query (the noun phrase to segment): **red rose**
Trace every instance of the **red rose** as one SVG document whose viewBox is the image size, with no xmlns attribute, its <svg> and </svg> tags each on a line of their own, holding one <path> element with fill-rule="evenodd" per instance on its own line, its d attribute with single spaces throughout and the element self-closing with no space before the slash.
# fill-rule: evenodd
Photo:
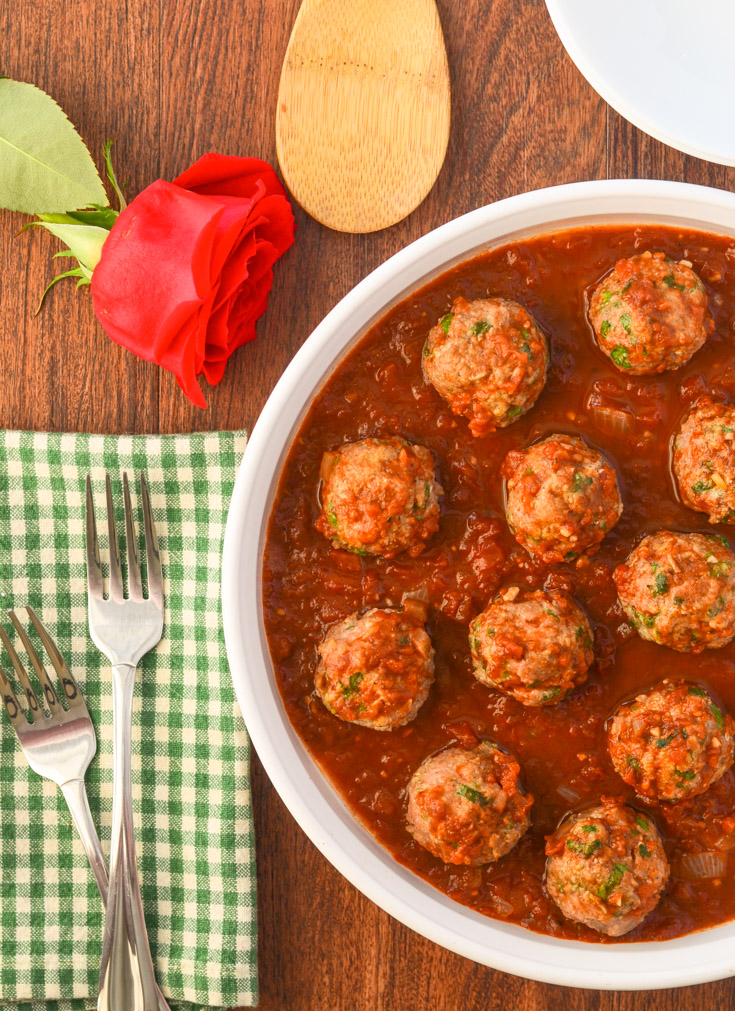
<svg viewBox="0 0 735 1011">
<path fill-rule="evenodd" d="M 293 242 L 294 222 L 289 203 L 272 167 L 259 159 L 206 154 L 172 183 L 160 180 L 147 187 L 121 212 L 104 244 L 92 277 L 92 294 L 96 315 L 108 335 L 143 359 L 156 362 L 173 373 L 184 393 L 198 406 L 207 407 L 196 377 L 202 373 L 210 384 L 217 384 L 222 378 L 228 357 L 240 346 L 255 337 L 255 321 L 264 313 L 272 281 L 272 265 Z"/>
</svg>

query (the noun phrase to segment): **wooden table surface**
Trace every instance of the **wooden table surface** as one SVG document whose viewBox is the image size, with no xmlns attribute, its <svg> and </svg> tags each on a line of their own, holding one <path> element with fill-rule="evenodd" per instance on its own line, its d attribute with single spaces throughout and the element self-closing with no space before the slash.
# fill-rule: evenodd
<svg viewBox="0 0 735 1011">
<path fill-rule="evenodd" d="M 37 230 L 16 238 L 21 218 L 0 212 L 0 373 L 3 377 L 0 426 L 30 429 L 144 433 L 251 427 L 284 367 L 323 315 L 362 277 L 402 246 L 451 218 L 499 198 L 551 184 L 609 177 L 656 177 L 733 188 L 735 171 L 682 155 L 639 132 L 609 108 L 585 82 L 566 55 L 541 0 L 438 0 L 447 46 L 453 89 L 451 138 L 445 165 L 429 197 L 408 219 L 381 233 L 355 236 L 328 231 L 297 209 L 297 244 L 277 266 L 274 291 L 257 340 L 236 353 L 219 388 L 207 391 L 209 410 L 197 410 L 184 399 L 172 377 L 114 345 L 96 323 L 88 291 L 77 297 L 71 284 L 59 284 L 38 317 L 33 313 L 57 244 Z M 205 151 L 259 156 L 275 164 L 274 121 L 279 72 L 299 0 L 125 0 L 29 0 L 0 6 L 0 73 L 35 83 L 55 96 L 97 156 L 106 138 L 114 138 L 117 170 L 133 195 L 159 177 L 170 179 Z M 268 1011 L 419 1011 L 560 1009 L 564 1011 L 735 1008 L 735 982 L 637 995 L 574 990 L 538 984 L 487 969 L 437 947 L 390 918 L 347 883 L 317 852 L 289 815 L 254 758 L 253 779 L 258 863 L 261 1008 Z"/>
</svg>

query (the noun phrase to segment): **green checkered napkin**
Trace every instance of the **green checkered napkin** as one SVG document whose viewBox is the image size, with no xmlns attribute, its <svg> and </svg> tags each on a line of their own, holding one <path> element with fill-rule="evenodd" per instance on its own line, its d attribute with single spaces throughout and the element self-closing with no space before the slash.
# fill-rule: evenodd
<svg viewBox="0 0 735 1011">
<path fill-rule="evenodd" d="M 225 520 L 236 471 L 246 442 L 244 433 L 149 437 L 122 437 L 0 432 L 0 609 L 32 604 L 48 627 L 81 686 L 98 734 L 98 753 L 86 775 L 90 804 L 106 853 L 109 846 L 112 798 L 112 705 L 108 664 L 88 635 L 83 527 L 85 474 L 93 475 L 102 552 L 105 548 L 104 470 L 111 473 L 116 504 L 122 510 L 121 473 L 146 471 L 162 552 L 166 606 L 163 639 L 138 668 L 133 715 L 133 797 L 143 900 L 158 981 L 171 1003 L 193 1009 L 256 1004 L 257 1000 L 255 869 L 248 773 L 249 743 L 235 701 L 225 654 L 220 613 L 220 566 Z M 103 922 L 102 904 L 60 790 L 30 771 L 5 713 L 0 709 L 0 1006 L 28 1000 L 40 1008 L 75 1009 L 95 1007 Z M 140 512 L 135 480 L 134 508 Z M 125 530 L 118 512 L 118 531 Z"/>
</svg>

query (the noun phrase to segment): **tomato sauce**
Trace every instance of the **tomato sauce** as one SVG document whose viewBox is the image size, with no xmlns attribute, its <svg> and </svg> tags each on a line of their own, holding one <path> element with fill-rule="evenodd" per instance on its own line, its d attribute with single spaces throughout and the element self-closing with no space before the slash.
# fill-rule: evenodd
<svg viewBox="0 0 735 1011">
<path fill-rule="evenodd" d="M 735 239 L 656 225 L 608 225 L 566 230 L 513 242 L 457 265 L 391 309 L 337 367 L 315 399 L 288 454 L 270 520 L 264 558 L 263 600 L 266 628 L 279 687 L 289 719 L 320 768 L 353 814 L 402 864 L 457 901 L 487 915 L 555 936 L 605 943 L 670 938 L 735 918 L 735 772 L 729 771 L 703 795 L 670 806 L 640 800 L 614 773 L 605 745 L 605 722 L 622 701 L 668 677 L 683 677 L 702 684 L 725 710 L 735 715 L 735 644 L 694 656 L 641 640 L 625 619 L 610 574 L 645 533 L 661 530 L 715 532 L 735 543 L 735 528 L 715 524 L 679 503 L 670 468 L 670 438 L 691 402 L 703 393 L 735 399 Z M 550 339 L 551 361 L 547 385 L 532 411 L 508 428 L 476 440 L 422 377 L 421 356 L 426 334 L 459 295 L 469 299 L 498 295 L 524 304 Z M 624 797 L 658 825 L 671 866 L 671 879 L 657 908 L 640 926 L 616 941 L 563 918 L 544 890 L 544 839 L 567 813 L 597 802 L 601 795 Z M 398 434 L 432 449 L 444 492 L 440 527 L 417 560 L 402 555 L 387 561 L 336 550 L 316 529 L 321 455 L 348 440 Z M 431 604 L 427 627 L 436 651 L 436 682 L 413 723 L 390 733 L 350 725 L 330 715 L 316 695 L 313 680 L 318 644 L 331 623 L 373 606 L 398 606 L 405 592 L 425 587 Z M 412 840 L 405 828 L 406 787 L 414 770 L 433 751 L 475 737 L 493 739 L 517 756 L 525 789 L 533 793 L 532 826 L 512 853 L 483 868 L 444 865 Z M 606 454 L 616 469 L 624 503 L 624 514 L 593 557 L 553 566 L 534 560 L 508 533 L 500 468 L 506 453 L 555 432 L 578 434 Z M 476 682 L 471 670 L 467 624 L 502 586 L 517 583 L 533 588 L 565 588 L 585 607 L 595 630 L 595 659 L 588 681 L 558 705 L 531 709 Z M 681 369 L 651 377 L 625 376 L 597 349 L 587 317 L 588 293 L 618 259 L 648 249 L 690 260 L 708 290 L 716 329 L 703 348 Z"/>
</svg>

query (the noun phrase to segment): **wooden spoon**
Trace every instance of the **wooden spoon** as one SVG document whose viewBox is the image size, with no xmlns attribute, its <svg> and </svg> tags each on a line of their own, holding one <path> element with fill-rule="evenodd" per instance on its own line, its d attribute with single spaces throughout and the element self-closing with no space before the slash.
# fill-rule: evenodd
<svg viewBox="0 0 735 1011">
<path fill-rule="evenodd" d="M 283 176 L 294 197 L 311 216 L 333 229 L 350 232 L 368 232 L 387 227 L 408 215 L 427 196 L 441 168 L 448 144 L 450 113 L 450 86 L 445 46 L 435 0 L 303 0 L 290 37 L 280 80 L 276 125 L 277 153 Z"/>
</svg>

